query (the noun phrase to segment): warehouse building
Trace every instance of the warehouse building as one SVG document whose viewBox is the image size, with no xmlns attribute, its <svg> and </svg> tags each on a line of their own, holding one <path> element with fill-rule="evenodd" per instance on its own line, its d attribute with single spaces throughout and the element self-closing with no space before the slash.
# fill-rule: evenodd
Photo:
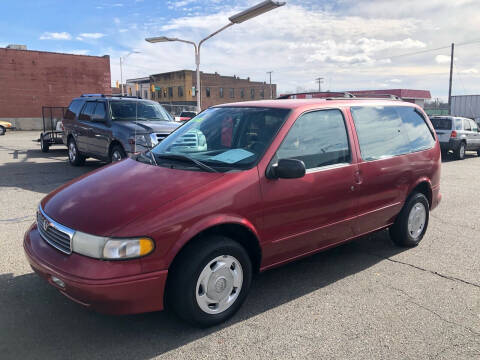
<svg viewBox="0 0 480 360">
<path fill-rule="evenodd" d="M 0 48 L 0 80 L 2 84 L 0 88 L 0 120 L 5 120 L 13 123 L 16 128 L 26 130 L 37 130 L 42 128 L 42 106 L 55 106 L 66 107 L 74 97 L 78 97 L 83 93 L 98 93 L 111 94 L 110 58 L 106 55 L 102 57 L 27 50 L 25 45 L 11 45 L 6 48 Z"/>
</svg>

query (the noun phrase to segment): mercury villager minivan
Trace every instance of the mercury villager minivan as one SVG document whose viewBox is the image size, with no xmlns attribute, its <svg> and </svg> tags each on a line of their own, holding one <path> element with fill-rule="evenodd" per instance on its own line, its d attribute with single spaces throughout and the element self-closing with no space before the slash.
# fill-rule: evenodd
<svg viewBox="0 0 480 360">
<path fill-rule="evenodd" d="M 162 310 L 166 305 L 184 319 L 201 326 L 217 324 L 232 316 L 246 298 L 253 274 L 332 247 L 368 233 L 388 228 L 395 244 L 408 247 L 417 246 L 427 230 L 429 212 L 440 203 L 440 148 L 432 125 L 420 107 L 407 102 L 375 99 L 310 99 L 306 100 L 280 100 L 234 103 L 209 108 L 179 128 L 154 148 L 131 159 L 126 159 L 89 173 L 62 186 L 44 198 L 39 206 L 36 220 L 24 237 L 24 250 L 33 269 L 70 299 L 100 312 L 124 314 Z"/>
</svg>

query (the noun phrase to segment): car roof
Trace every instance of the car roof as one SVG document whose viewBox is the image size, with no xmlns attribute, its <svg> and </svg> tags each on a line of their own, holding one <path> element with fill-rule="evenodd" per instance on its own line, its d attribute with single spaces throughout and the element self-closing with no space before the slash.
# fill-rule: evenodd
<svg viewBox="0 0 480 360">
<path fill-rule="evenodd" d="M 297 109 L 342 107 L 351 106 L 362 106 L 366 105 L 373 106 L 383 106 L 387 105 L 404 106 L 408 106 L 417 108 L 421 108 L 419 106 L 413 103 L 396 100 L 373 99 L 343 98 L 317 98 L 313 99 L 283 99 L 263 100 L 239 102 L 223 104 L 214 106 L 215 107 L 261 107 L 274 108 Z"/>
<path fill-rule="evenodd" d="M 77 97 L 73 100 L 86 100 L 84 101 L 93 100 L 100 100 L 102 99 L 111 101 L 115 101 L 119 100 L 124 101 L 152 101 L 149 99 L 144 99 L 135 97 L 123 96 L 125 97 L 119 96 L 111 96 L 107 95 L 103 96 L 99 95 L 97 96 L 83 96 Z"/>
</svg>

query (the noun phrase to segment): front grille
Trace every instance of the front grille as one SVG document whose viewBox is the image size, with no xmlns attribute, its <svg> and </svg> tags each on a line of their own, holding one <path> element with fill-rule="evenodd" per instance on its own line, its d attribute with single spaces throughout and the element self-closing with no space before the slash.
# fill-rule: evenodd
<svg viewBox="0 0 480 360">
<path fill-rule="evenodd" d="M 71 254 L 72 251 L 71 246 L 71 240 L 73 236 L 74 231 L 65 227 L 46 216 L 40 208 L 37 214 L 37 227 L 39 232 L 41 236 L 47 243 L 55 248 L 60 251 L 66 254 Z"/>
<path fill-rule="evenodd" d="M 166 138 L 169 134 L 159 133 L 157 133 L 155 134 L 159 143 Z"/>
</svg>

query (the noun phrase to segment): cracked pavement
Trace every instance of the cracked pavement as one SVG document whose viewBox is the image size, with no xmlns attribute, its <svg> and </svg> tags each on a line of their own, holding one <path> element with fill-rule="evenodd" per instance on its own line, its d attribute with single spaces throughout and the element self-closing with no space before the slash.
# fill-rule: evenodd
<svg viewBox="0 0 480 360">
<path fill-rule="evenodd" d="M 439 207 L 431 214 L 429 228 L 421 244 L 415 249 L 399 249 L 392 244 L 385 230 L 328 251 L 264 273 L 254 279 L 250 294 L 241 310 L 234 318 L 222 326 L 201 330 L 186 325 L 167 312 L 118 317 L 97 314 L 81 307 L 61 295 L 52 287 L 32 273 L 23 255 L 22 236 L 34 218 L 36 206 L 42 197 L 65 182 L 103 165 L 89 159 L 85 167 L 73 168 L 67 162 L 66 149 L 57 146 L 45 155 L 32 140 L 39 138 L 39 132 L 10 132 L 0 138 L 0 302 L 0 354 L 2 359 L 58 359 L 73 358 L 106 359 L 131 358 L 140 359 L 163 358 L 169 359 L 226 358 L 243 359 L 264 358 L 376 359 L 480 359 L 480 212 L 478 182 L 480 175 L 480 159 L 471 152 L 464 161 L 444 161 L 442 169 L 441 190 L 444 197 Z"/>
</svg>

